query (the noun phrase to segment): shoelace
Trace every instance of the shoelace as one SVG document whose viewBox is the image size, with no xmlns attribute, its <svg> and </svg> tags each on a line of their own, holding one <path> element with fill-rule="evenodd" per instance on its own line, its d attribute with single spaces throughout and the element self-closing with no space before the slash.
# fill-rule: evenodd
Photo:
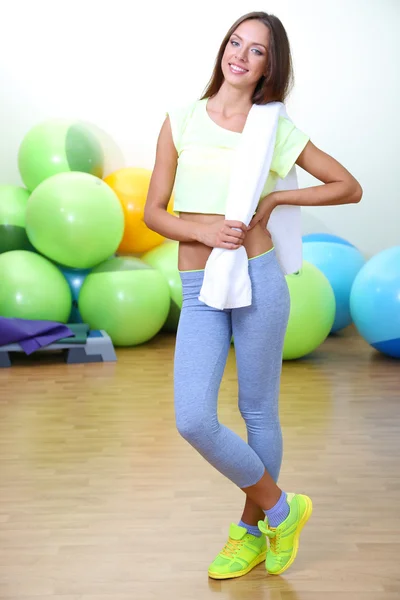
<svg viewBox="0 0 400 600">
<path fill-rule="evenodd" d="M 278 554 L 280 553 L 280 533 L 279 531 L 275 533 L 274 537 L 270 539 L 270 547 L 273 553 Z"/>
<path fill-rule="evenodd" d="M 243 542 L 243 540 L 234 540 L 231 538 L 229 538 L 228 541 L 221 552 L 221 554 L 230 558 L 233 558 L 239 549 Z"/>
<path fill-rule="evenodd" d="M 270 540 L 270 549 L 277 555 L 280 551 L 280 531 L 277 529 L 270 529 L 266 526 L 265 522 L 259 522 L 259 528 Z"/>
</svg>

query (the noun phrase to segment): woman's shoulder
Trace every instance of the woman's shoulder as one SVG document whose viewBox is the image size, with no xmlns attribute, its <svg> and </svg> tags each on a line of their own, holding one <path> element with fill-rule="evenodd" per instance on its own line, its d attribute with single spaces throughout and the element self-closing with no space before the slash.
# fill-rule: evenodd
<svg viewBox="0 0 400 600">
<path fill-rule="evenodd" d="M 286 132 L 294 128 L 295 126 L 293 122 L 286 116 L 280 115 L 278 119 L 278 134 L 282 132 Z"/>
<path fill-rule="evenodd" d="M 173 107 L 167 111 L 168 118 L 169 116 L 172 133 L 174 144 L 179 154 L 180 151 L 181 143 L 184 133 L 187 129 L 188 124 L 194 117 L 201 101 L 198 100 L 189 102 Z"/>
<path fill-rule="evenodd" d="M 175 118 L 179 120 L 183 120 L 192 116 L 199 107 L 202 100 L 196 100 L 179 104 L 172 105 L 167 113 L 171 118 Z"/>
<path fill-rule="evenodd" d="M 300 129 L 296 125 L 290 118 L 286 116 L 280 115 L 278 120 L 278 124 L 276 138 L 276 145 L 279 145 L 289 138 L 295 138 L 300 137 L 302 138 L 307 135 Z"/>
</svg>

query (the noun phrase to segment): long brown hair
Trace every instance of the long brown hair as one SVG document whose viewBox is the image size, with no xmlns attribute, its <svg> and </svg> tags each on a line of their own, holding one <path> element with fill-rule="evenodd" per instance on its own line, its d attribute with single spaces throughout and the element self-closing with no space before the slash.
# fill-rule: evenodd
<svg viewBox="0 0 400 600">
<path fill-rule="evenodd" d="M 223 40 L 217 55 L 213 72 L 210 80 L 202 96 L 202 100 L 213 96 L 218 92 L 224 80 L 221 64 L 225 48 L 231 37 L 240 24 L 248 20 L 256 19 L 260 21 L 269 29 L 270 35 L 268 50 L 268 56 L 267 75 L 261 77 L 255 88 L 252 99 L 253 104 L 266 104 L 273 101 L 284 102 L 293 85 L 293 69 L 290 45 L 286 31 L 282 23 L 276 16 L 261 12 L 251 12 L 239 18 L 230 28 Z"/>
</svg>

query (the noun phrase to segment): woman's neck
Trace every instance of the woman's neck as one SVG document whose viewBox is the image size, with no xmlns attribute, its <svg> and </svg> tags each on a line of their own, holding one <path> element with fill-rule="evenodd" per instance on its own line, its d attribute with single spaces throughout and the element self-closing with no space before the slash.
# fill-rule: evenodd
<svg viewBox="0 0 400 600">
<path fill-rule="evenodd" d="M 252 105 L 252 94 L 244 92 L 235 88 L 228 86 L 224 82 L 217 94 L 210 99 L 208 104 L 210 108 L 216 112 L 221 113 L 224 117 L 229 118 L 234 115 L 239 114 L 243 114 L 247 115 Z"/>
</svg>

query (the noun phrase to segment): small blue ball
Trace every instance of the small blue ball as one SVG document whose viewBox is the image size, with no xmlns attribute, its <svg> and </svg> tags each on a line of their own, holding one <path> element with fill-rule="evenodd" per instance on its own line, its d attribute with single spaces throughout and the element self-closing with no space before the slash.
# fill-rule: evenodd
<svg viewBox="0 0 400 600">
<path fill-rule="evenodd" d="M 68 322 L 73 323 L 82 323 L 82 318 L 79 311 L 78 306 L 78 301 L 80 290 L 87 275 L 90 273 L 91 269 L 76 269 L 65 267 L 59 266 L 60 269 L 67 281 L 69 285 L 72 295 L 72 309 L 69 317 Z"/>
</svg>

